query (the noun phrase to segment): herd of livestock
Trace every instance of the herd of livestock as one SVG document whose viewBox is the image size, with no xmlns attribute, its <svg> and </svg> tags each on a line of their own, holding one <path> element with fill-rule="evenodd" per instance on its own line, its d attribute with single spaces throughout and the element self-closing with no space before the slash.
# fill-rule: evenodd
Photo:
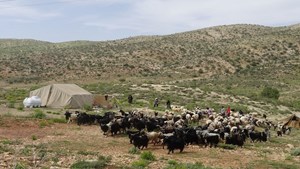
<svg viewBox="0 0 300 169">
<path fill-rule="evenodd" d="M 275 123 L 267 119 L 265 115 L 260 117 L 257 113 L 249 114 L 245 114 L 241 111 L 235 112 L 232 110 L 230 114 L 218 113 L 208 109 L 196 109 L 193 111 L 189 111 L 184 109 L 173 111 L 167 111 L 163 114 L 159 115 L 157 112 L 149 113 L 145 113 L 137 111 L 125 112 L 121 110 L 117 113 L 113 112 L 107 112 L 103 115 L 94 115 L 81 112 L 70 113 L 68 110 L 65 114 L 68 123 L 76 121 L 78 125 L 98 123 L 104 135 L 111 135 L 113 136 L 120 133 L 126 133 L 128 136 L 131 144 L 140 149 L 147 148 L 149 143 L 158 144 L 166 145 L 169 154 L 171 152 L 173 153 L 175 149 L 179 149 L 181 153 L 185 146 L 193 144 L 212 147 L 216 147 L 219 142 L 235 145 L 242 147 L 247 139 L 253 142 L 261 141 L 265 142 L 271 137 L 270 133 L 272 130 L 276 131 L 277 136 L 281 136 L 284 134 L 288 134 L 291 132 L 291 128 L 284 126 L 279 123 Z"/>
</svg>

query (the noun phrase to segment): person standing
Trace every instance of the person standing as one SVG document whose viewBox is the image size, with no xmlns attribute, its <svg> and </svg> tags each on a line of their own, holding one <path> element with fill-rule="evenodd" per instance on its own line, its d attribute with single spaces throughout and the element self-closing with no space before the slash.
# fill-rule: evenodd
<svg viewBox="0 0 300 169">
<path fill-rule="evenodd" d="M 223 105 L 220 111 L 221 116 L 225 116 L 225 109 Z"/>
<path fill-rule="evenodd" d="M 170 100 L 167 100 L 166 104 L 167 108 L 167 109 L 171 109 L 171 104 Z"/>
<path fill-rule="evenodd" d="M 159 102 L 158 98 L 155 98 L 154 103 L 154 107 L 158 107 Z"/>
<path fill-rule="evenodd" d="M 231 113 L 231 110 L 229 105 L 226 111 L 226 116 L 229 117 Z"/>
<path fill-rule="evenodd" d="M 131 95 L 129 95 L 128 98 L 128 103 L 131 104 L 132 104 L 133 100 L 133 96 Z"/>
</svg>

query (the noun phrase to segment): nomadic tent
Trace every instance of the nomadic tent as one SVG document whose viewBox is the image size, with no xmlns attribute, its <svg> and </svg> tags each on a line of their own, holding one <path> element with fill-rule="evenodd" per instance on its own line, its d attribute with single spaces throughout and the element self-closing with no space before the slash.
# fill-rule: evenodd
<svg viewBox="0 0 300 169">
<path fill-rule="evenodd" d="M 300 128 L 300 118 L 294 114 L 292 115 L 291 116 L 286 118 L 281 121 L 283 121 L 283 125 L 290 127 L 296 128 Z"/>
<path fill-rule="evenodd" d="M 44 106 L 54 108 L 81 108 L 85 105 L 92 105 L 93 103 L 93 95 L 87 91 L 74 84 L 54 84 L 46 86 L 45 86 L 30 92 L 30 97 L 33 96 L 38 96 L 40 97 L 42 102 L 40 106 Z"/>
</svg>

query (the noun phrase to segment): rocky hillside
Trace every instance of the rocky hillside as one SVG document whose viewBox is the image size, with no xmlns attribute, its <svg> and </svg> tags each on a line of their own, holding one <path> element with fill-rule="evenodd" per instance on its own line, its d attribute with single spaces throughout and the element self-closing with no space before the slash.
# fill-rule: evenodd
<svg viewBox="0 0 300 169">
<path fill-rule="evenodd" d="M 55 80 L 57 81 L 64 80 L 92 79 L 117 78 L 137 77 L 144 78 L 153 78 L 157 77 L 172 80 L 188 78 L 204 78 L 218 76 L 238 75 L 253 76 L 257 75 L 278 78 L 298 75 L 300 71 L 300 29 L 299 25 L 295 25 L 286 27 L 268 27 L 257 25 L 230 25 L 228 26 L 220 26 L 163 36 L 142 36 L 118 40 L 98 42 L 82 41 L 78 41 L 59 43 L 54 43 L 32 40 L 20 40 L 4 39 L 0 40 L 0 79 L 6 82 L 13 83 L 28 83 Z"/>
</svg>

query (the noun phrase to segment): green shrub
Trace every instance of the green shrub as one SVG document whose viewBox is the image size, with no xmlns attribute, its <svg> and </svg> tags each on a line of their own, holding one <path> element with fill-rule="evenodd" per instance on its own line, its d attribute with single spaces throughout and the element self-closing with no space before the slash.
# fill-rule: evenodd
<svg viewBox="0 0 300 169">
<path fill-rule="evenodd" d="M 142 169 L 147 167 L 149 163 L 149 161 L 141 159 L 137 161 L 134 161 L 132 164 L 132 168 L 137 169 Z"/>
<path fill-rule="evenodd" d="M 300 156 L 300 148 L 296 148 L 292 150 L 291 151 L 291 155 L 294 156 Z"/>
<path fill-rule="evenodd" d="M 168 164 L 170 164 L 166 167 L 164 168 L 167 169 L 212 169 L 211 167 L 207 167 L 202 164 L 203 163 L 198 163 L 198 162 L 193 164 L 189 163 L 176 163 L 178 162 L 171 160 L 173 161 L 169 161 Z"/>
<path fill-rule="evenodd" d="M 50 124 L 46 121 L 40 121 L 39 126 L 41 128 L 43 128 L 49 125 Z"/>
<path fill-rule="evenodd" d="M 175 160 L 169 160 L 168 163 L 170 165 L 178 165 L 178 162 Z"/>
<path fill-rule="evenodd" d="M 37 140 L 37 136 L 36 135 L 32 135 L 32 140 Z"/>
<path fill-rule="evenodd" d="M 152 152 L 148 151 L 145 151 L 141 153 L 140 158 L 144 160 L 154 161 L 156 159 L 154 155 L 153 156 Z"/>
<path fill-rule="evenodd" d="M 62 118 L 55 118 L 48 120 L 53 123 L 66 123 L 66 120 Z"/>
<path fill-rule="evenodd" d="M 92 110 L 92 105 L 84 104 L 83 109 L 86 111 L 92 111 L 93 109 Z"/>
<path fill-rule="evenodd" d="M 42 110 L 38 109 L 37 108 L 31 116 L 33 118 L 41 119 L 45 119 L 46 118 L 46 114 L 44 114 Z"/>
<path fill-rule="evenodd" d="M 9 145 L 13 145 L 13 141 L 9 140 L 2 140 L 1 143 L 4 144 Z"/>
<path fill-rule="evenodd" d="M 25 108 L 21 105 L 20 104 L 17 108 L 18 110 L 23 111 L 24 109 Z"/>
<path fill-rule="evenodd" d="M 27 169 L 27 168 L 24 164 L 20 163 L 17 163 L 14 169 Z"/>
<path fill-rule="evenodd" d="M 52 114 L 59 115 L 61 114 L 58 112 L 52 112 Z"/>
<path fill-rule="evenodd" d="M 7 145 L 19 145 L 23 143 L 19 140 L 3 140 L 1 141 L 0 142 L 1 143 Z"/>
<path fill-rule="evenodd" d="M 10 108 L 15 108 L 15 103 L 16 102 L 12 101 L 8 103 L 7 107 Z"/>
<path fill-rule="evenodd" d="M 121 82 L 125 82 L 127 80 L 123 78 L 122 78 L 118 80 Z"/>
<path fill-rule="evenodd" d="M 14 150 L 8 147 L 9 146 L 1 145 L 0 143 L 0 154 L 2 154 L 4 152 L 9 152 L 14 151 Z"/>
<path fill-rule="evenodd" d="M 233 150 L 237 147 L 236 146 L 229 144 L 224 144 L 220 143 L 219 145 L 218 143 L 218 147 L 229 150 Z"/>
<path fill-rule="evenodd" d="M 133 147 L 129 149 L 129 153 L 132 154 L 140 154 L 140 150 L 138 148 L 134 147 Z"/>
<path fill-rule="evenodd" d="M 90 155 L 96 155 L 99 153 L 88 151 L 78 151 L 78 154 L 85 155 L 85 156 Z"/>
<path fill-rule="evenodd" d="M 268 98 L 275 99 L 277 100 L 279 98 L 280 94 L 278 90 L 278 89 L 273 88 L 269 87 L 265 87 L 261 93 L 261 96 Z"/>
<path fill-rule="evenodd" d="M 299 169 L 299 167 L 296 163 L 292 164 L 285 163 L 280 161 L 273 161 L 269 160 L 271 161 L 267 161 L 267 163 L 270 167 L 268 168 L 281 169 L 297 169 L 297 168 Z"/>
<path fill-rule="evenodd" d="M 73 164 L 72 164 L 70 168 L 73 169 L 104 169 L 107 165 L 111 159 L 110 157 L 99 156 L 98 159 L 99 160 L 91 161 L 80 161 Z"/>
<path fill-rule="evenodd" d="M 105 168 L 106 164 L 105 162 L 101 161 L 80 161 L 78 162 L 77 162 L 72 165 L 71 164 L 71 169 L 84 169 L 82 168 L 91 169 L 101 169 Z"/>
</svg>

